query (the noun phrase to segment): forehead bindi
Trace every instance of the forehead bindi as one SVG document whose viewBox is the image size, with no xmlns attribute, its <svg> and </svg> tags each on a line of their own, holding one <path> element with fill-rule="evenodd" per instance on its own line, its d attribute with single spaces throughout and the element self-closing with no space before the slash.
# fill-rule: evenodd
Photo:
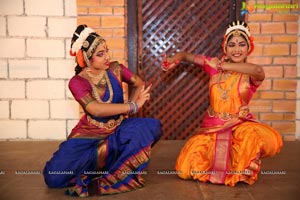
<svg viewBox="0 0 300 200">
<path fill-rule="evenodd" d="M 246 42 L 246 40 L 241 36 L 234 36 L 227 42 L 230 43 L 238 43 L 236 44 Z"/>
</svg>

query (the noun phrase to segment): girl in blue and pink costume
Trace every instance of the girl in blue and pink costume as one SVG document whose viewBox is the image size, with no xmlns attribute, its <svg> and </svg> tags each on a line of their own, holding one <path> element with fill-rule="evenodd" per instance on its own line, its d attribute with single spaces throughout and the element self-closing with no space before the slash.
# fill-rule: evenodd
<svg viewBox="0 0 300 200">
<path fill-rule="evenodd" d="M 69 87 L 74 97 L 82 107 L 85 113 L 66 140 L 60 146 L 51 159 L 47 162 L 43 172 L 46 184 L 51 188 L 68 188 L 66 194 L 73 196 L 78 196 L 83 197 L 93 195 L 100 195 L 111 194 L 130 191 L 144 186 L 144 181 L 141 176 L 144 169 L 148 166 L 151 148 L 159 139 L 162 133 L 160 123 L 157 119 L 147 118 L 127 118 L 131 114 L 137 113 L 144 103 L 150 99 L 150 92 L 151 85 L 145 89 L 144 82 L 127 68 L 117 62 L 110 62 L 110 58 L 106 41 L 92 29 L 84 25 L 79 25 L 73 35 L 70 54 L 76 57 L 77 65 L 75 69 L 76 75 L 69 81 Z M 128 102 L 124 102 L 124 95 L 122 87 L 122 82 L 126 82 L 134 88 Z"/>
</svg>

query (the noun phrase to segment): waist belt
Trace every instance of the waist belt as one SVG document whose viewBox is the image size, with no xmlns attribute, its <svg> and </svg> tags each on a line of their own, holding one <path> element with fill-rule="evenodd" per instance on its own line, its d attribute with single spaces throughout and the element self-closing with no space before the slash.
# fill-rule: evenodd
<svg viewBox="0 0 300 200">
<path fill-rule="evenodd" d="M 123 114 L 122 116 L 121 114 L 119 118 L 115 120 L 116 119 L 111 119 L 104 123 L 105 122 L 100 122 L 92 118 L 90 117 L 92 116 L 87 115 L 87 118 L 88 122 L 100 128 L 106 129 L 109 130 L 115 129 L 116 127 L 120 125 L 124 118 Z"/>
<path fill-rule="evenodd" d="M 207 110 L 209 116 L 212 117 L 217 117 L 223 120 L 227 120 L 226 121 L 233 118 L 243 118 L 247 117 L 249 113 L 249 109 L 248 106 L 241 107 L 238 113 L 219 112 L 214 111 L 212 107 L 210 105 L 209 108 Z"/>
</svg>

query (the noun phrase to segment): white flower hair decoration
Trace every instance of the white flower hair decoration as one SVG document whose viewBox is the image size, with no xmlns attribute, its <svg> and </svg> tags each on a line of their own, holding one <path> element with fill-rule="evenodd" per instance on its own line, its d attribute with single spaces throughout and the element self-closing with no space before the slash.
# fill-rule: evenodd
<svg viewBox="0 0 300 200">
<path fill-rule="evenodd" d="M 80 50 L 83 45 L 83 44 L 89 35 L 90 33 L 94 33 L 95 31 L 92 29 L 88 27 L 86 27 L 80 34 L 79 36 L 77 33 L 75 33 L 78 37 L 76 41 L 72 44 L 72 46 L 71 50 L 72 54 L 77 54 L 79 50 Z"/>
</svg>

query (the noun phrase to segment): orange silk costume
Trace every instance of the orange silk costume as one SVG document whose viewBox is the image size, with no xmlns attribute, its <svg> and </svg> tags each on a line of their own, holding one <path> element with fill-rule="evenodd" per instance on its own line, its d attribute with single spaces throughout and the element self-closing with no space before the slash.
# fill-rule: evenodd
<svg viewBox="0 0 300 200">
<path fill-rule="evenodd" d="M 250 100 L 260 83 L 254 83 L 248 75 L 232 72 L 219 72 L 206 64 L 204 64 L 201 68 L 207 72 L 210 76 L 209 88 L 210 102 L 210 106 L 207 112 L 200 129 L 191 137 L 188 140 L 182 149 L 178 157 L 175 168 L 180 178 L 187 179 L 193 179 L 205 182 L 234 186 L 237 182 L 242 181 L 252 185 L 258 178 L 258 174 L 260 170 L 260 158 L 272 156 L 280 152 L 282 145 L 282 140 L 280 134 L 270 126 L 255 121 L 252 115 L 249 111 L 248 106 Z M 204 59 L 201 55 L 197 57 Z"/>
</svg>

